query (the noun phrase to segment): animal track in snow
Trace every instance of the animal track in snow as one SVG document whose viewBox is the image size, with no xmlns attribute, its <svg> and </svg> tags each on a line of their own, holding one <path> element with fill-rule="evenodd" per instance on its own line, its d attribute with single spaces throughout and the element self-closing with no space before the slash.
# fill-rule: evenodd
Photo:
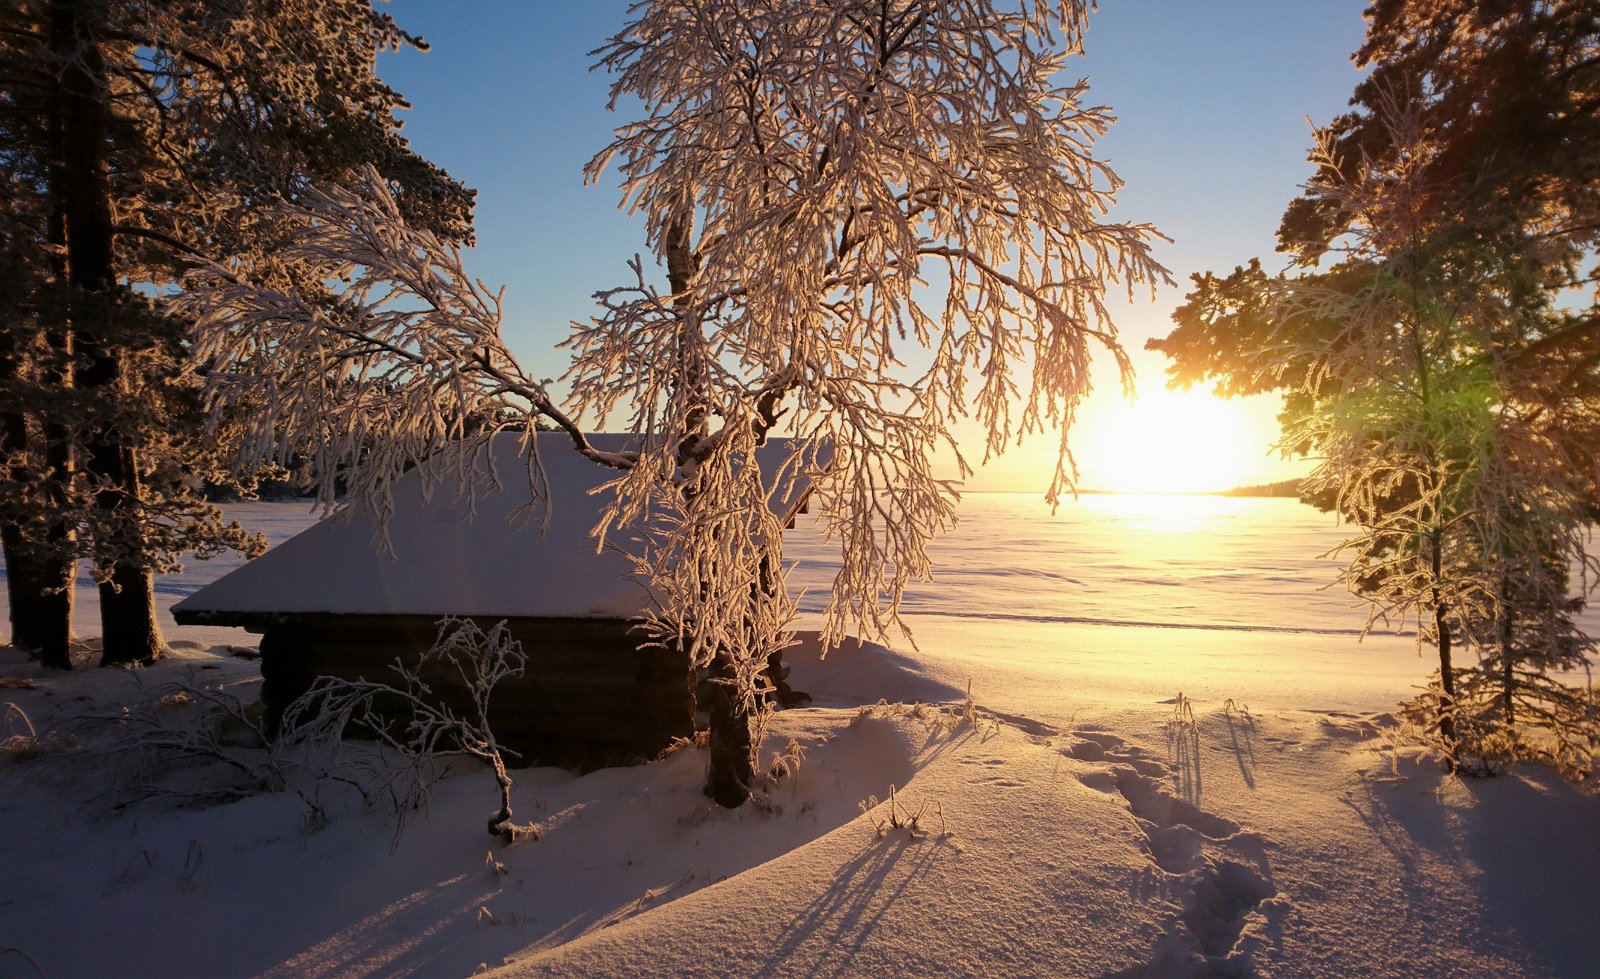
<svg viewBox="0 0 1600 979">
<path fill-rule="evenodd" d="M 1116 791 L 1116 780 L 1114 775 L 1105 770 L 1097 770 L 1083 773 L 1077 776 L 1080 782 L 1090 788 L 1108 795 Z"/>
<path fill-rule="evenodd" d="M 1171 874 L 1180 875 L 1196 867 L 1202 858 L 1204 836 L 1187 826 L 1176 825 L 1146 829 L 1145 834 L 1153 860 L 1163 870 Z"/>
<path fill-rule="evenodd" d="M 1116 771 L 1117 786 L 1135 816 L 1159 827 L 1185 825 L 1213 840 L 1223 840 L 1239 832 L 1239 824 L 1203 811 L 1193 805 L 1163 791 L 1154 780 L 1129 768 L 1121 768 Z"/>
<path fill-rule="evenodd" d="M 1064 755 L 1081 761 L 1099 762 L 1104 761 L 1114 762 L 1130 768 L 1147 777 L 1158 778 L 1169 774 L 1165 764 L 1147 757 L 1142 748 L 1127 745 L 1124 740 L 1113 735 L 1089 731 L 1077 731 L 1072 734 L 1076 740 L 1071 744 L 1058 750 Z"/>
<path fill-rule="evenodd" d="M 1126 744 L 1122 739 L 1112 735 L 1085 731 L 1074 732 L 1073 737 L 1077 739 L 1074 743 L 1063 749 L 1062 753 L 1079 760 L 1090 761 L 1099 761 L 1104 759 L 1107 752 L 1122 748 Z"/>
<path fill-rule="evenodd" d="M 1261 836 L 1243 832 L 1238 823 L 1204 810 L 1168 792 L 1163 784 L 1171 773 L 1166 766 L 1143 757 L 1142 750 L 1108 734 L 1080 731 L 1062 754 L 1083 761 L 1103 763 L 1077 776 L 1086 787 L 1108 794 L 1120 793 L 1143 836 L 1150 862 L 1163 874 L 1178 908 L 1167 933 L 1157 941 L 1148 961 L 1107 979 L 1152 979 L 1159 976 L 1221 977 L 1251 975 L 1252 942 L 1243 937 L 1253 918 L 1275 920 L 1281 909 L 1266 860 Z"/>
<path fill-rule="evenodd" d="M 1225 859 L 1207 862 L 1207 867 L 1197 874 L 1195 886 L 1185 901 L 1181 920 L 1207 960 L 1214 967 L 1230 961 L 1243 965 L 1249 962 L 1247 958 L 1235 955 L 1235 948 L 1252 912 L 1268 899 L 1276 895 L 1276 889 L 1259 872 L 1247 865 Z"/>
</svg>

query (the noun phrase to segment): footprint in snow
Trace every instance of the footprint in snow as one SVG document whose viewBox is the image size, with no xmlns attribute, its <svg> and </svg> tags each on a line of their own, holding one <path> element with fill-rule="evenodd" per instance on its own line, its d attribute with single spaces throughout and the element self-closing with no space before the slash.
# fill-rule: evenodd
<svg viewBox="0 0 1600 979">
<path fill-rule="evenodd" d="M 1179 908 L 1166 933 L 1154 944 L 1147 961 L 1106 979 L 1146 979 L 1177 974 L 1200 976 L 1239 976 L 1252 974 L 1251 958 L 1257 939 L 1245 934 L 1253 921 L 1275 921 L 1285 909 L 1271 880 L 1262 837 L 1242 830 L 1238 823 L 1202 809 L 1166 791 L 1163 782 L 1171 775 L 1166 766 L 1140 758 L 1141 750 L 1110 734 L 1079 731 L 1073 744 L 1061 749 L 1062 754 L 1082 761 L 1107 763 L 1076 776 L 1089 789 L 1121 796 L 1140 831 L 1149 861 L 1169 880 Z"/>
<path fill-rule="evenodd" d="M 1169 774 L 1169 769 L 1162 763 L 1148 758 L 1142 748 L 1129 745 L 1122 739 L 1112 735 L 1091 731 L 1081 730 L 1073 732 L 1074 742 L 1057 750 L 1062 754 L 1080 761 L 1117 763 L 1133 768 L 1142 775 L 1153 778 L 1160 778 Z"/>
<path fill-rule="evenodd" d="M 1156 781 L 1130 768 L 1119 768 L 1115 772 L 1117 786 L 1135 816 L 1158 827 L 1187 826 L 1213 841 L 1220 841 L 1239 833 L 1239 824 L 1207 812 L 1162 790 Z"/>
<path fill-rule="evenodd" d="M 1122 747 L 1126 744 L 1122 739 L 1112 735 L 1083 731 L 1073 732 L 1074 742 L 1061 750 L 1064 755 L 1083 761 L 1102 761 L 1108 752 Z"/>
</svg>

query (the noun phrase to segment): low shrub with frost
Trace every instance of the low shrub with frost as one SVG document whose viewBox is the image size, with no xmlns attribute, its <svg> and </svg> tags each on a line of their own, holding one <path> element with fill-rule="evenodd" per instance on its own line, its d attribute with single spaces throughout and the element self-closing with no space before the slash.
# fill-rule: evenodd
<svg viewBox="0 0 1600 979">
<path fill-rule="evenodd" d="M 904 831 L 911 840 L 925 839 L 929 833 L 922 827 L 922 820 L 927 811 L 928 802 L 925 798 L 915 811 L 899 803 L 896 786 L 891 784 L 888 798 L 881 806 L 876 796 L 870 796 L 858 804 L 860 810 L 872 824 L 877 835 L 881 838 L 886 836 L 892 831 Z M 950 836 L 940 802 L 936 804 L 935 813 L 939 818 L 940 830 L 937 839 L 944 840 Z"/>
<path fill-rule="evenodd" d="M 538 825 L 513 823 L 510 794 L 513 783 L 505 761 L 517 753 L 499 744 L 489 724 L 489 701 L 498 682 L 524 673 L 526 657 L 504 620 L 486 632 L 471 620 L 448 617 L 440 621 L 436 642 L 414 665 L 395 661 L 393 683 L 322 676 L 285 711 L 279 743 L 285 746 L 324 746 L 336 752 L 346 733 L 359 733 L 399 756 L 402 764 L 387 775 L 399 837 L 406 813 L 425 808 L 433 787 L 450 757 L 464 755 L 487 765 L 493 772 L 501 795 L 499 807 L 487 821 L 488 832 L 506 843 L 541 837 Z M 441 668 L 460 681 L 470 700 L 468 711 L 459 712 L 435 696 L 422 675 L 428 667 Z"/>
<path fill-rule="evenodd" d="M 0 760 L 11 762 L 20 762 L 42 757 L 54 751 L 69 750 L 75 747 L 75 741 L 50 732 L 40 735 L 26 712 L 14 703 L 9 701 L 1 705 L 0 719 L 3 723 L 4 737 L 0 739 Z"/>
</svg>

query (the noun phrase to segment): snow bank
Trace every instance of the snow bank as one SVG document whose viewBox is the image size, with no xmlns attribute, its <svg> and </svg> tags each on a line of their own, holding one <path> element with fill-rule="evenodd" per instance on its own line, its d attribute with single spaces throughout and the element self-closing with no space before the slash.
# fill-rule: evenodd
<svg viewBox="0 0 1600 979">
<path fill-rule="evenodd" d="M 1408 638 L 1357 644 L 1340 632 L 1272 633 L 931 615 L 915 621 L 920 648 L 853 643 L 823 658 L 811 639 L 792 652 L 793 682 L 818 700 L 773 720 L 770 749 L 805 748 L 798 776 L 779 781 L 769 809 L 717 810 L 699 794 L 703 757 L 685 749 L 656 764 L 578 776 L 543 768 L 516 773 L 515 814 L 542 822 L 544 840 L 499 849 L 482 830 L 496 793 L 487 772 L 464 770 L 442 782 L 390 853 L 391 825 L 347 790 L 300 783 L 321 814 L 291 790 L 214 800 L 239 777 L 225 766 L 153 765 L 128 748 L 129 717 L 153 716 L 196 730 L 197 706 L 181 687 L 252 697 L 257 667 L 179 631 L 180 657 L 147 669 L 50 674 L 0 648 L 0 976 L 250 976 L 509 975 L 853 976 L 861 974 L 1136 977 L 1267 976 L 1591 977 L 1599 970 L 1600 797 L 1535 769 L 1516 768 L 1494 779 L 1455 781 L 1412 746 L 1390 711 L 1427 670 Z M 891 784 L 901 816 L 921 809 L 920 832 L 881 831 Z M 999 586 L 966 599 L 1004 609 L 1012 594 Z M 179 787 L 206 806 L 148 795 Z"/>
</svg>

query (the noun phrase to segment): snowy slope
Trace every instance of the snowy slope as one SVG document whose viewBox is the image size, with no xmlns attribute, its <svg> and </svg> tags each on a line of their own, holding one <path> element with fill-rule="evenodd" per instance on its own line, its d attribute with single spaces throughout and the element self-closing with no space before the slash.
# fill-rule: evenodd
<svg viewBox="0 0 1600 979">
<path fill-rule="evenodd" d="M 146 670 L 45 675 L 14 651 L 0 650 L 0 736 L 15 735 L 0 761 L 0 976 L 463 976 L 494 968 L 509 976 L 936 976 L 1591 977 L 1600 973 L 1600 797 L 1529 768 L 1474 782 L 1450 779 L 1408 742 L 1391 709 L 1427 671 L 1410 638 L 1355 639 L 1333 627 L 1291 633 L 1023 620 L 1004 578 L 985 593 L 968 574 L 942 609 L 914 621 L 919 646 L 850 645 L 821 659 L 813 642 L 793 651 L 794 682 L 818 702 L 776 717 L 768 745 L 808 749 L 797 776 L 779 781 L 768 809 L 717 810 L 699 794 L 703 758 L 689 749 L 653 765 L 574 776 L 545 768 L 517 773 L 514 808 L 546 829 L 542 841 L 492 849 L 482 823 L 495 801 L 492 778 L 470 769 L 443 782 L 390 854 L 391 826 L 353 796 L 325 783 L 307 790 L 320 815 L 293 792 L 254 793 L 222 803 L 186 807 L 139 789 L 220 787 L 233 777 L 222 768 L 151 768 L 126 748 L 133 718 L 153 713 L 182 731 L 197 715 L 175 683 L 250 697 L 260 677 L 251 662 L 199 649 L 178 631 L 183 656 Z M 901 815 L 921 808 L 920 832 L 878 831 L 892 784 Z M 1284 596 L 1261 618 L 1294 624 L 1295 599 Z M 1023 569 L 1026 546 L 985 560 Z M 970 681 L 977 723 L 961 716 Z"/>
</svg>

